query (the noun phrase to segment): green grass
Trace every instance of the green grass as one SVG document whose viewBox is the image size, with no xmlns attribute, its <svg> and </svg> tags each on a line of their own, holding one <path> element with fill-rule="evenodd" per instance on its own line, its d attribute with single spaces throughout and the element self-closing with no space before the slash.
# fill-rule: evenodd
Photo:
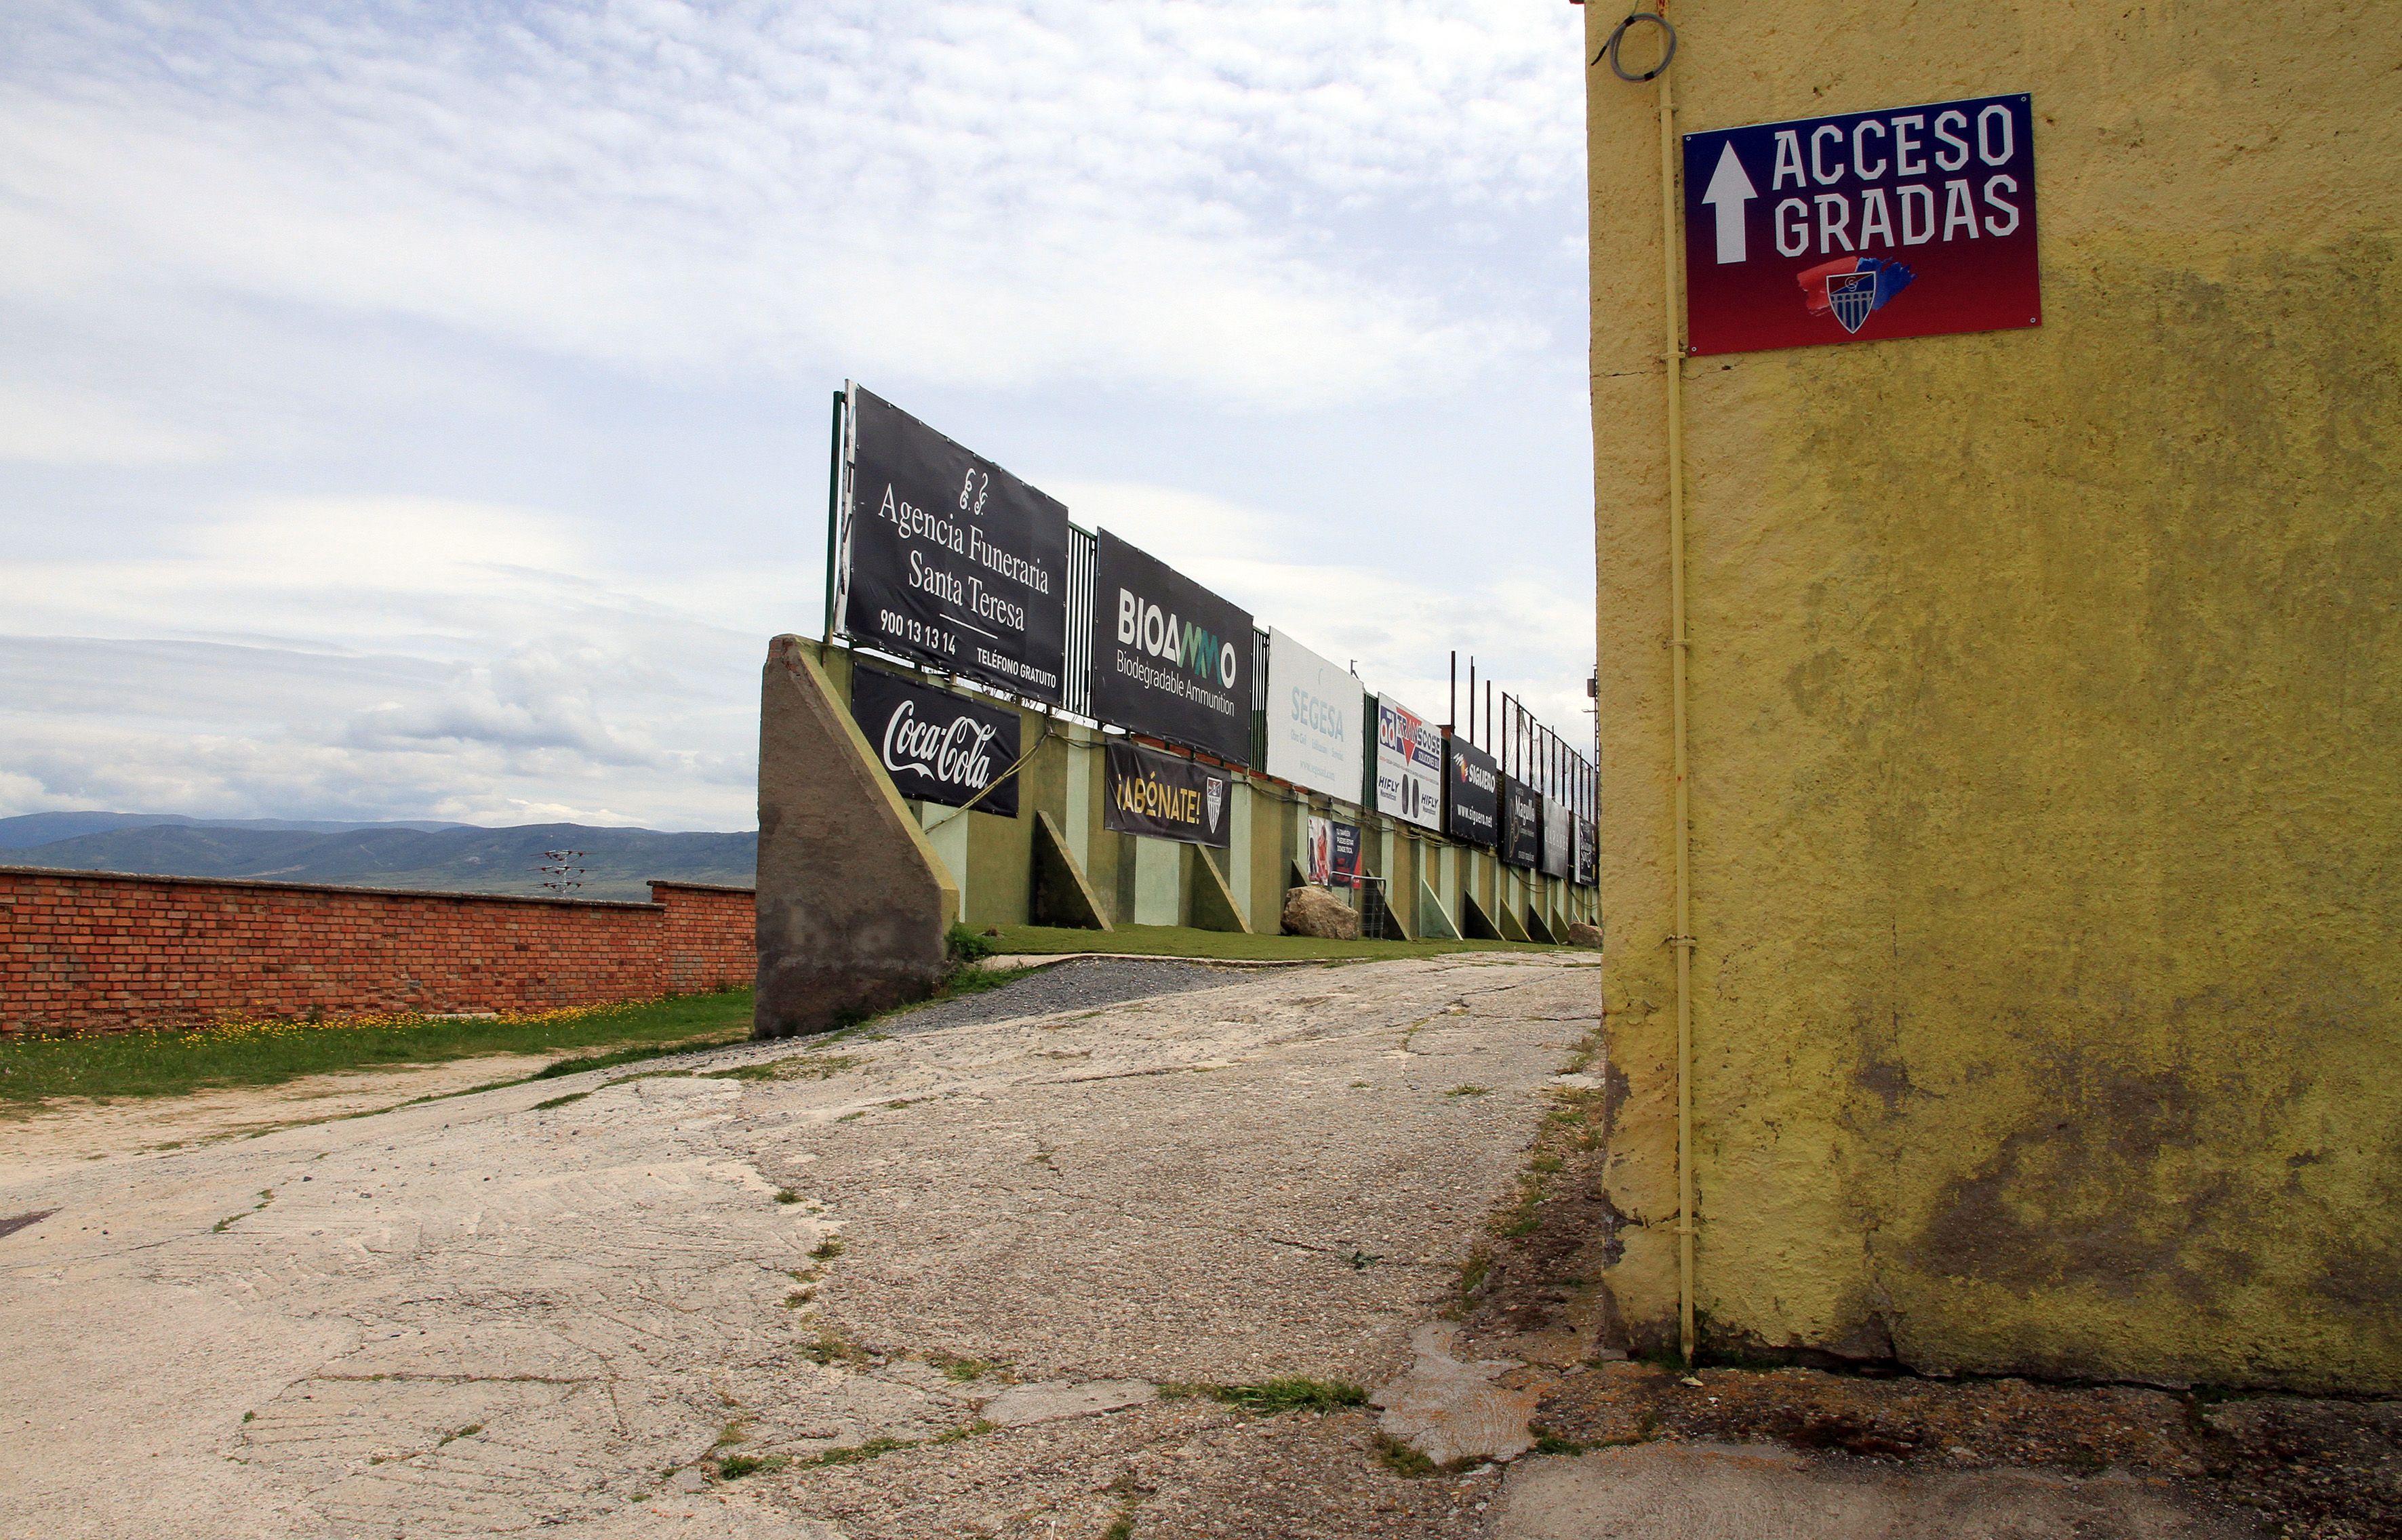
<svg viewBox="0 0 2402 1540">
<path fill-rule="evenodd" d="M 1162 1394 L 1170 1396 L 1202 1396 L 1256 1415 L 1272 1416 L 1297 1410 L 1328 1411 L 1364 1405 L 1368 1397 L 1365 1389 L 1346 1382 L 1318 1380 L 1305 1377 L 1285 1377 L 1254 1383 L 1239 1384 L 1188 1383 L 1161 1385 Z"/>
<path fill-rule="evenodd" d="M 628 1063 L 690 1048 L 740 1040 L 748 1036 L 752 1016 L 752 992 L 740 990 L 653 1001 L 469 1020 L 431 1020 L 421 1016 L 385 1015 L 319 1024 L 265 1021 L 96 1036 L 0 1038 L 0 1108 L 20 1109 L 51 1097 L 135 1098 L 183 1094 L 205 1088 L 276 1085 L 302 1076 L 500 1054 L 563 1053 L 598 1047 L 605 1052 L 563 1059 L 542 1071 L 544 1077 Z"/>
<path fill-rule="evenodd" d="M 1556 952 L 1567 949 L 1533 943 L 1491 941 L 1340 942 L 1276 935 L 1245 935 L 1177 927 L 1120 926 L 1111 931 L 1027 926 L 1000 926 L 998 936 L 985 938 L 1000 955 L 1051 955 L 1084 952 L 1164 956 L 1236 960 L 1319 960 L 1406 958 L 1461 952 Z"/>
</svg>

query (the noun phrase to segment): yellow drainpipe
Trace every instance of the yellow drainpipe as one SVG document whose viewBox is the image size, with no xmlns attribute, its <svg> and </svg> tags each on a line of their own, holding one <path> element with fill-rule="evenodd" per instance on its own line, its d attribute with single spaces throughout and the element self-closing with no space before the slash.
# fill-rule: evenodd
<svg viewBox="0 0 2402 1540">
<path fill-rule="evenodd" d="M 1695 1203 L 1692 1149 L 1692 1007 L 1691 971 L 1694 939 L 1691 921 L 1688 722 L 1688 636 L 1685 595 L 1681 372 L 1681 212 L 1677 197 L 1677 148 L 1670 69 L 1663 67 L 1658 78 L 1663 276 L 1663 332 L 1669 516 L 1673 755 L 1675 818 L 1676 933 L 1668 939 L 1676 953 L 1677 1038 L 1678 1307 L 1681 1352 L 1689 1366 L 1695 1354 L 1694 1293 Z"/>
</svg>

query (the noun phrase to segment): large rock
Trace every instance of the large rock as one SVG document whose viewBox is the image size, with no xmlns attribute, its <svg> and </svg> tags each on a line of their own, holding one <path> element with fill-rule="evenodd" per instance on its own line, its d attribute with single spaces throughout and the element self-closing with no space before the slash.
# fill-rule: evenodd
<svg viewBox="0 0 2402 1540">
<path fill-rule="evenodd" d="M 1565 942 L 1568 945 L 1599 951 L 1604 949 L 1605 942 L 1602 930 L 1596 926 L 1580 921 L 1567 925 L 1565 933 Z"/>
<path fill-rule="evenodd" d="M 1280 917 L 1284 933 L 1331 940 L 1358 940 L 1360 934 L 1360 915 L 1327 888 L 1313 885 L 1290 888 Z"/>
</svg>

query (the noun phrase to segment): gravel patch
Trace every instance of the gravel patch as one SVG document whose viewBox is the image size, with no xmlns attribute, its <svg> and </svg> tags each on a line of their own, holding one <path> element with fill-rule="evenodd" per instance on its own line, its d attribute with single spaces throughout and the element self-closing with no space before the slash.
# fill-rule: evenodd
<svg viewBox="0 0 2402 1540">
<path fill-rule="evenodd" d="M 1051 965 L 996 989 L 924 1007 L 875 1024 L 875 1029 L 893 1037 L 1042 1016 L 1246 983 L 1256 970 L 1217 967 L 1205 963 L 1144 959 L 1091 959 Z"/>
</svg>

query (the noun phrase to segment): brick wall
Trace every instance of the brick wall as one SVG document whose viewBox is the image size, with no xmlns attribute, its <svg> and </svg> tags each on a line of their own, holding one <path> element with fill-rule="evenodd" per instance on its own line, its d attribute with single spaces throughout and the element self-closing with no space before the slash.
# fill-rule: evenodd
<svg viewBox="0 0 2402 1540">
<path fill-rule="evenodd" d="M 0 1031 L 104 1031 L 252 1016 L 543 1009 L 750 984 L 754 973 L 754 938 L 750 890 L 655 882 L 651 903 L 621 903 L 0 868 Z"/>
</svg>

